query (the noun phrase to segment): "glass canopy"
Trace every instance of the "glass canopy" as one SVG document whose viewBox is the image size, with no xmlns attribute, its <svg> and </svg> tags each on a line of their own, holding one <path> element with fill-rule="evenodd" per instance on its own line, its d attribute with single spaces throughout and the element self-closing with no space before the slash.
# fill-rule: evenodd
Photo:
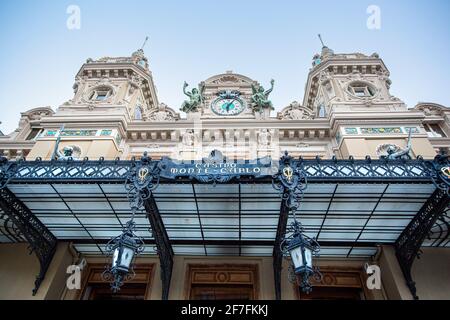
<svg viewBox="0 0 450 320">
<path fill-rule="evenodd" d="M 240 256 L 272 256 L 281 204 L 280 194 L 268 183 L 233 183 L 216 185 L 193 183 L 161 183 L 153 194 L 175 255 Z M 377 244 L 393 244 L 436 188 L 432 183 L 310 183 L 297 214 L 308 236 L 317 238 L 322 247 L 321 257 L 338 257 L 357 258 L 375 255 Z M 48 228 L 61 241 L 72 241 L 77 250 L 85 254 L 102 254 L 107 241 L 120 233 L 131 212 L 124 185 L 111 183 L 63 183 L 27 184 L 9 183 L 8 187 Z M 143 211 L 136 216 L 137 227 L 136 234 L 142 237 L 146 244 L 144 254 L 153 255 L 155 246 L 147 217 Z M 447 235 L 448 220 L 439 220 L 433 229 L 440 238 Z M 0 242 L 12 242 L 22 240 L 9 235 L 3 224 L 0 228 Z M 450 247 L 450 240 L 439 241 L 427 240 L 424 245 Z"/>
</svg>

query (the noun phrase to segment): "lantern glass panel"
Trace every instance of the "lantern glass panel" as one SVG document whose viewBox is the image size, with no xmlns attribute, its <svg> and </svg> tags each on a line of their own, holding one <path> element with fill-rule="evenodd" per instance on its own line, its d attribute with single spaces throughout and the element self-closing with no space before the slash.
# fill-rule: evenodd
<svg viewBox="0 0 450 320">
<path fill-rule="evenodd" d="M 113 256 L 113 267 L 116 267 L 124 269 L 129 269 L 132 260 L 134 255 L 134 250 L 131 248 L 127 247 L 123 247 L 121 258 L 119 263 L 119 256 L 120 248 L 116 248 L 114 251 Z"/>
<path fill-rule="evenodd" d="M 304 251 L 305 255 L 305 260 L 307 267 L 311 268 L 312 270 L 312 251 L 307 247 L 304 248 L 305 252 Z"/>
<path fill-rule="evenodd" d="M 290 251 L 290 255 L 295 269 L 300 268 L 304 266 L 302 252 L 302 247 L 300 246 L 299 246 L 292 248 Z"/>
</svg>

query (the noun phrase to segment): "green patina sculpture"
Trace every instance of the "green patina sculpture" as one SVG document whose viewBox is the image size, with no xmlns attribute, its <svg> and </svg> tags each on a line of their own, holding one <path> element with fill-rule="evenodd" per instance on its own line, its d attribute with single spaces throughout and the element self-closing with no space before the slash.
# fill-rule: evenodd
<svg viewBox="0 0 450 320">
<path fill-rule="evenodd" d="M 275 80 L 274 82 L 273 78 L 270 82 L 271 84 L 271 88 L 266 91 L 264 89 L 261 85 L 257 89 L 252 83 L 252 91 L 253 93 L 251 98 L 252 106 L 254 112 L 259 112 L 261 113 L 264 108 L 269 108 L 272 110 L 274 110 L 272 103 L 268 98 L 269 94 L 272 92 L 274 85 Z"/>
<path fill-rule="evenodd" d="M 189 100 L 185 100 L 182 105 L 180 109 L 182 111 L 187 113 L 190 112 L 196 112 L 198 107 L 202 104 L 204 103 L 204 99 L 203 92 L 205 87 L 203 82 L 200 84 L 198 90 L 197 88 L 193 88 L 190 92 L 185 90 L 188 86 L 189 85 L 185 82 L 184 81 L 183 91 L 185 95 L 189 97 Z"/>
</svg>

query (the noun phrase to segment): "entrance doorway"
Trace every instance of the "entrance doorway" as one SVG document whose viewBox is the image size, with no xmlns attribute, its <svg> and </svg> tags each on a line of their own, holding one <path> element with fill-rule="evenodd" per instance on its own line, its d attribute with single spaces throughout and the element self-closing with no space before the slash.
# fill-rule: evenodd
<svg viewBox="0 0 450 320">
<path fill-rule="evenodd" d="M 225 264 L 221 265 L 188 265 L 186 291 L 186 298 L 192 300 L 253 300 L 258 299 L 258 274 L 257 265 L 230 265 Z"/>
<path fill-rule="evenodd" d="M 297 298 L 301 300 L 361 300 L 370 299 L 370 295 L 366 292 L 364 284 L 365 279 L 361 269 L 357 268 L 321 267 L 321 272 L 323 276 L 320 282 L 313 280 L 311 282 L 313 286 L 311 293 L 307 294 L 301 291 L 299 286 L 295 285 L 294 289 L 296 292 Z"/>
<path fill-rule="evenodd" d="M 135 275 L 131 280 L 125 282 L 117 293 L 112 292 L 109 283 L 104 281 L 102 277 L 102 274 L 105 269 L 104 264 L 93 264 L 88 266 L 87 277 L 84 282 L 79 299 L 84 300 L 145 300 L 149 295 L 153 274 L 154 264 L 142 264 L 136 265 L 134 269 Z"/>
</svg>

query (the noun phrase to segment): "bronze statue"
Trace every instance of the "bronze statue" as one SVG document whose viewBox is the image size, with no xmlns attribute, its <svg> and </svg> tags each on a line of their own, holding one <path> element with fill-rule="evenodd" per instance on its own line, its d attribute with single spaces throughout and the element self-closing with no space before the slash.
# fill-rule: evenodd
<svg viewBox="0 0 450 320">
<path fill-rule="evenodd" d="M 203 92 L 205 87 L 203 82 L 201 83 L 200 84 L 198 90 L 197 88 L 193 88 L 190 92 L 185 90 L 188 86 L 189 85 L 185 82 L 184 81 L 183 89 L 183 93 L 187 96 L 189 97 L 189 101 L 185 100 L 182 105 L 180 110 L 187 113 L 190 112 L 196 112 L 198 107 L 202 104 L 204 103 L 204 99 Z"/>
<path fill-rule="evenodd" d="M 410 155 L 409 154 L 411 150 L 411 138 L 412 128 L 410 128 L 409 131 L 408 140 L 407 145 L 405 149 L 397 149 L 395 146 L 391 145 L 387 148 L 387 159 L 393 160 L 404 159 L 411 159 Z"/>
<path fill-rule="evenodd" d="M 264 89 L 261 85 L 257 89 L 252 83 L 252 95 L 251 99 L 253 111 L 255 112 L 259 112 L 261 113 L 264 108 L 269 108 L 272 110 L 274 110 L 272 103 L 268 98 L 269 94 L 272 92 L 274 85 L 274 81 L 273 78 L 270 82 L 271 84 L 271 88 L 266 91 Z"/>
<path fill-rule="evenodd" d="M 60 161 L 71 160 L 69 159 L 75 160 L 79 160 L 73 156 L 74 148 L 70 146 L 65 146 L 62 153 L 59 149 L 59 146 L 62 134 L 64 130 L 65 125 L 62 125 L 59 131 L 59 135 L 56 141 L 54 149 L 52 156 L 52 160 L 54 159 Z"/>
</svg>

